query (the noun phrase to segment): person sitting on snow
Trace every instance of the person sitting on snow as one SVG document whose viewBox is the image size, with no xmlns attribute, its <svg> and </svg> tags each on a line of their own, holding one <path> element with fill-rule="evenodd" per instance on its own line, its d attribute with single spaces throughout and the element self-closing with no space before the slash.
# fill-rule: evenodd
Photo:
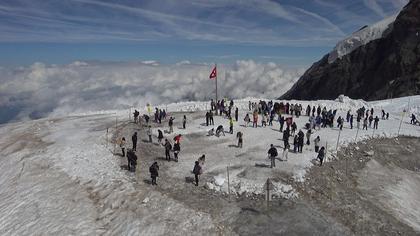
<svg viewBox="0 0 420 236">
<path fill-rule="evenodd" d="M 213 136 L 214 134 L 214 128 L 210 129 L 208 132 L 208 136 Z"/>
<path fill-rule="evenodd" d="M 222 125 L 219 125 L 216 130 L 216 136 L 219 137 L 222 132 L 223 136 L 225 136 L 224 129 Z"/>
</svg>

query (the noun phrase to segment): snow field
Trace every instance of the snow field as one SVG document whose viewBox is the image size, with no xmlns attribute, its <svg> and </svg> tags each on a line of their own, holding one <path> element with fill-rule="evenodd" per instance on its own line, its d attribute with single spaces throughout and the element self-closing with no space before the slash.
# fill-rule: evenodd
<svg viewBox="0 0 420 236">
<path fill-rule="evenodd" d="M 110 111 L 94 112 L 58 118 L 15 123 L 0 126 L 1 159 L 0 164 L 0 196 L 2 200 L 0 206 L 1 217 L 0 232 L 6 235 L 28 235 L 33 233 L 50 234 L 134 234 L 171 233 L 167 230 L 177 228 L 176 234 L 185 235 L 190 229 L 211 230 L 215 227 L 209 215 L 190 209 L 181 203 L 170 201 L 156 201 L 167 197 L 157 192 L 139 193 L 133 186 L 132 176 L 120 169 L 120 159 L 113 155 L 114 146 L 106 143 L 106 128 L 109 128 L 109 141 L 115 131 L 115 118 L 119 123 L 128 121 L 129 110 Z M 159 108 L 167 108 L 170 114 L 176 116 L 175 133 L 168 136 L 172 142 L 172 136 L 180 133 L 184 135 L 181 144 L 180 163 L 171 162 L 168 169 L 162 170 L 181 181 L 191 174 L 194 162 L 202 154 L 207 154 L 200 185 L 209 187 L 217 191 L 228 192 L 227 181 L 227 167 L 229 166 L 230 191 L 234 194 L 264 194 L 264 184 L 268 177 L 273 181 L 275 195 L 287 198 L 298 197 L 296 192 L 285 180 L 305 181 L 305 173 L 313 164 L 313 160 L 316 156 L 313 146 L 305 146 L 302 154 L 289 153 L 288 161 L 276 161 L 276 168 L 258 167 L 254 164 L 269 165 L 267 151 L 271 143 L 277 146 L 281 158 L 282 134 L 278 131 L 279 125 L 276 121 L 273 127 L 257 128 L 243 127 L 243 119 L 248 110 L 248 100 L 259 101 L 255 98 L 234 100 L 240 110 L 239 121 L 234 123 L 234 134 L 218 137 L 207 137 L 207 132 L 211 127 L 203 126 L 205 110 L 209 106 L 209 102 L 192 102 L 163 105 Z M 341 97 L 335 101 L 300 101 L 304 109 L 308 104 L 325 106 L 338 110 L 338 115 L 344 117 L 348 109 L 354 111 L 362 105 L 368 108 L 373 107 L 376 115 L 383 109 L 391 114 L 389 120 L 380 120 L 378 130 L 359 131 L 357 140 L 374 137 L 397 136 L 403 109 L 418 114 L 420 105 L 420 95 L 383 101 L 367 102 Z M 408 178 L 386 188 L 381 203 L 386 204 L 413 227 L 418 227 L 418 213 L 413 206 L 416 194 L 409 190 L 417 183 Z M 335 128 L 325 128 L 314 133 L 310 139 L 320 136 L 322 145 L 328 144 L 327 160 L 334 158 L 339 130 Z M 400 134 L 420 137 L 420 127 L 409 124 L 409 114 L 405 113 L 404 120 L 401 124 Z M 357 129 L 350 130 L 346 122 L 340 134 L 339 147 L 355 141 Z M 236 147 L 236 131 L 244 132 L 244 143 L 242 149 Z M 228 131 L 228 120 L 216 115 L 215 125 L 222 124 Z M 179 129 L 182 114 L 187 114 L 187 130 Z M 308 117 L 302 116 L 295 120 L 300 129 L 307 121 Z M 164 223 L 158 226 L 152 223 L 156 218 L 164 216 Z M 142 131 L 139 135 L 140 140 L 146 136 Z M 147 207 L 143 204 L 138 205 L 138 200 L 146 202 Z M 148 112 L 144 107 L 140 113 Z M 127 147 L 131 146 L 128 138 Z"/>
<path fill-rule="evenodd" d="M 371 190 L 365 192 L 370 192 L 367 197 L 369 198 L 380 207 L 385 209 L 392 214 L 418 231 L 420 231 L 420 210 L 418 206 L 420 205 L 420 200 L 419 196 L 420 192 L 419 186 L 420 182 L 420 174 L 402 169 L 397 167 L 384 166 L 374 160 L 372 160 L 367 163 L 367 168 L 362 171 L 363 178 L 359 180 L 361 188 L 367 190 Z"/>
<path fill-rule="evenodd" d="M 281 159 L 283 142 L 282 135 L 279 131 L 279 123 L 274 121 L 272 126 L 253 128 L 244 126 L 243 118 L 248 111 L 248 100 L 255 102 L 259 99 L 251 98 L 248 99 L 235 100 L 235 104 L 239 109 L 239 121 L 234 123 L 234 134 L 218 137 L 212 136 L 207 138 L 207 131 L 214 126 L 205 127 L 205 109 L 210 107 L 206 102 L 169 104 L 158 107 L 162 109 L 168 108 L 169 112 L 181 111 L 185 112 L 195 111 L 192 116 L 187 113 L 187 130 L 179 129 L 175 122 L 174 133 L 166 137 L 172 142 L 175 135 L 180 134 L 184 136 L 181 142 L 180 162 L 172 165 L 168 170 L 171 175 L 181 179 L 190 174 L 194 163 L 202 154 L 206 154 L 206 162 L 203 167 L 204 171 L 203 177 L 209 182 L 206 186 L 217 191 L 228 192 L 227 181 L 227 167 L 229 166 L 230 191 L 237 194 L 264 194 L 263 186 L 267 178 L 272 178 L 276 187 L 273 194 L 288 198 L 297 196 L 292 187 L 283 181 L 285 176 L 290 176 L 296 181 L 304 181 L 306 171 L 313 165 L 313 161 L 316 157 L 313 144 L 304 147 L 303 153 L 294 154 L 290 152 L 288 161 L 281 161 L 277 160 L 275 168 L 256 167 L 256 163 L 269 166 L 270 162 L 267 156 L 267 151 L 271 143 L 277 147 Z M 350 125 L 345 123 L 342 132 L 337 128 L 324 128 L 312 134 L 311 143 L 318 134 L 321 139 L 321 146 L 327 147 L 327 161 L 335 158 L 337 149 L 350 143 L 374 137 L 389 137 L 396 136 L 398 132 L 402 110 L 408 106 L 408 99 L 411 100 L 410 110 L 416 109 L 420 103 L 420 96 L 373 102 L 367 102 L 360 100 L 355 100 L 341 96 L 335 101 L 288 101 L 292 103 L 301 103 L 304 109 L 308 104 L 325 106 L 329 109 L 338 109 L 336 119 L 340 116 L 345 118 L 347 111 L 351 110 L 353 115 L 359 107 L 374 108 L 375 115 L 381 116 L 382 109 L 391 114 L 389 120 L 379 120 L 379 130 L 370 129 L 357 131 L 356 118 L 354 117 L 354 128 L 350 130 Z M 416 136 L 420 136 L 420 127 L 407 124 L 408 115 L 406 114 L 405 119 L 401 126 L 400 134 Z M 227 132 L 229 128 L 228 120 L 216 115 L 214 128 L 222 124 Z M 303 128 L 308 121 L 308 116 L 302 116 L 294 120 L 300 129 L 307 133 Z M 243 148 L 236 148 L 236 133 L 239 131 L 243 132 L 244 136 Z M 223 184 L 216 184 L 215 178 L 224 179 Z M 176 118 L 176 122 L 180 122 L 182 115 L 173 114 Z M 157 135 L 157 128 L 152 132 Z M 292 143 L 292 137 L 288 140 Z"/>
<path fill-rule="evenodd" d="M 133 184 L 133 176 L 120 169 L 120 157 L 112 155 L 113 145 L 106 145 L 105 128 L 115 126 L 115 114 L 110 116 L 101 115 L 39 120 L 5 125 L 0 127 L 0 169 L 0 200 L 0 234 L 5 235 L 164 235 L 186 235 L 190 232 L 214 232 L 215 226 L 210 215 L 190 208 L 156 191 L 138 191 Z M 116 130 L 110 129 L 109 139 Z M 117 118 L 123 121 L 123 116 Z M 154 223 L 159 219 L 159 224 Z"/>
</svg>

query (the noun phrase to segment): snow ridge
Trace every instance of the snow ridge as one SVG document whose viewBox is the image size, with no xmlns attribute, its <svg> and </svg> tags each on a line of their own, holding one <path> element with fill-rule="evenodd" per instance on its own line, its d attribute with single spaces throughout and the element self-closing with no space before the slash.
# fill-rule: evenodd
<svg viewBox="0 0 420 236">
<path fill-rule="evenodd" d="M 370 26 L 365 27 L 350 35 L 350 36 L 339 42 L 337 44 L 333 50 L 329 53 L 328 64 L 334 62 L 337 58 L 341 58 L 346 55 L 350 53 L 357 48 L 368 43 L 372 41 L 384 37 L 384 32 L 388 30 L 393 24 L 398 14 L 395 14 L 376 23 Z"/>
</svg>

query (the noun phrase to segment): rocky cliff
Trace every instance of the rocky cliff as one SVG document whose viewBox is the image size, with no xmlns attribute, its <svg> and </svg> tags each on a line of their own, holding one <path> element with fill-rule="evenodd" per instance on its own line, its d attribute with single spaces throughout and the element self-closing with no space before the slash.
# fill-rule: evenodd
<svg viewBox="0 0 420 236">
<path fill-rule="evenodd" d="M 411 0 L 402 10 L 396 18 L 383 33 L 382 37 L 373 40 L 354 48 L 347 54 L 332 60 L 330 54 L 325 55 L 321 60 L 313 64 L 290 90 L 280 97 L 282 99 L 303 99 L 307 100 L 326 99 L 334 99 L 342 93 L 352 98 L 359 98 L 367 100 L 373 100 L 397 97 L 420 94 L 420 0 Z"/>
</svg>

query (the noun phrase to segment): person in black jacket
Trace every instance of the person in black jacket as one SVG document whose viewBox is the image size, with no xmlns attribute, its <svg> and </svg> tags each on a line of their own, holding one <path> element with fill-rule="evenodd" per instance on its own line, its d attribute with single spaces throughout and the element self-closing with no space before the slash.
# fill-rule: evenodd
<svg viewBox="0 0 420 236">
<path fill-rule="evenodd" d="M 320 162 L 320 166 L 322 166 L 325 155 L 325 149 L 324 147 L 320 147 L 322 148 L 318 151 L 318 155 L 317 158 L 318 158 Z"/>
<path fill-rule="evenodd" d="M 172 117 L 170 117 L 168 122 L 169 126 L 169 133 L 173 133 L 173 121 L 176 119 Z"/>
<path fill-rule="evenodd" d="M 148 124 L 150 119 L 150 117 L 148 115 L 144 114 L 143 116 L 146 122 L 146 124 Z"/>
<path fill-rule="evenodd" d="M 291 126 L 291 132 L 294 137 L 295 134 L 297 129 L 297 125 L 294 121 Z"/>
<path fill-rule="evenodd" d="M 299 130 L 298 135 L 298 152 L 302 153 L 302 151 L 304 144 L 304 134 L 302 130 Z"/>
<path fill-rule="evenodd" d="M 199 175 L 203 174 L 202 173 L 202 168 L 199 163 L 199 161 L 195 161 L 195 166 L 194 164 L 193 172 L 195 176 L 195 185 L 198 186 L 199 179 Z"/>
<path fill-rule="evenodd" d="M 289 130 L 287 127 L 286 129 L 283 133 L 283 137 L 284 147 L 289 144 L 289 139 L 290 135 Z"/>
<path fill-rule="evenodd" d="M 213 112 L 211 110 L 209 113 L 209 122 L 211 125 L 215 125 L 214 124 Z M 216 111 L 217 113 L 217 110 Z"/>
<path fill-rule="evenodd" d="M 219 125 L 216 130 L 216 136 L 219 137 L 221 133 L 222 134 L 223 134 L 224 137 L 225 135 L 224 129 L 222 125 Z"/>
<path fill-rule="evenodd" d="M 208 126 L 210 121 L 210 113 L 207 111 L 205 115 L 206 121 L 206 126 Z"/>
<path fill-rule="evenodd" d="M 273 144 L 272 145 L 271 143 L 270 148 L 268 151 L 269 158 L 271 159 L 271 168 L 275 167 L 275 159 L 278 155 L 277 149 L 275 148 Z"/>
<path fill-rule="evenodd" d="M 280 130 L 280 132 L 283 132 L 283 128 L 284 124 L 285 121 L 284 116 L 279 115 Z"/>
<path fill-rule="evenodd" d="M 137 123 L 138 123 L 138 118 L 140 114 L 139 111 L 135 110 L 133 114 L 134 116 L 134 122 Z"/>
<path fill-rule="evenodd" d="M 133 172 L 137 171 L 136 170 L 137 161 L 137 157 L 133 150 L 128 150 L 127 154 L 128 162 L 128 171 Z"/>
<path fill-rule="evenodd" d="M 340 115 L 339 118 L 338 117 L 337 121 L 338 129 L 339 127 L 341 131 L 342 130 L 344 121 L 342 117 Z"/>
<path fill-rule="evenodd" d="M 126 155 L 125 151 L 126 149 L 126 141 L 125 137 L 122 137 L 122 138 L 120 142 L 120 147 L 122 151 L 122 156 L 125 157 Z"/>
<path fill-rule="evenodd" d="M 154 162 L 149 168 L 149 173 L 150 171 L 152 181 L 152 185 L 157 185 L 156 179 L 159 175 L 158 174 L 159 167 L 157 162 Z"/>
<path fill-rule="evenodd" d="M 178 155 L 180 151 L 180 144 L 179 142 L 175 142 L 173 147 L 175 162 L 178 162 Z"/>
<path fill-rule="evenodd" d="M 243 133 L 241 132 L 237 132 L 237 135 L 238 143 L 237 147 L 242 148 L 243 144 Z"/>
<path fill-rule="evenodd" d="M 159 128 L 158 130 L 158 139 L 159 145 L 164 137 L 163 134 L 163 133 Z"/>
<path fill-rule="evenodd" d="M 182 122 L 183 126 L 183 129 L 186 129 L 186 125 L 187 119 L 185 114 L 183 117 L 183 124 Z"/>
<path fill-rule="evenodd" d="M 295 135 L 293 139 L 293 146 L 294 144 L 293 152 L 296 153 L 297 153 L 297 152 L 299 149 L 299 139 L 298 135 Z"/>
<path fill-rule="evenodd" d="M 170 150 L 171 152 L 172 147 L 171 143 L 166 139 L 165 140 L 165 145 L 164 143 L 165 151 L 165 159 L 168 161 L 170 161 L 171 157 L 170 154 Z"/>
<path fill-rule="evenodd" d="M 377 115 L 374 120 L 374 129 L 378 129 L 378 125 L 379 119 Z"/>
<path fill-rule="evenodd" d="M 410 124 L 414 124 L 414 126 L 417 122 L 416 116 L 413 114 L 411 116 Z"/>
<path fill-rule="evenodd" d="M 137 141 L 137 132 L 135 132 L 132 137 L 132 147 L 133 151 L 136 151 Z"/>
</svg>

